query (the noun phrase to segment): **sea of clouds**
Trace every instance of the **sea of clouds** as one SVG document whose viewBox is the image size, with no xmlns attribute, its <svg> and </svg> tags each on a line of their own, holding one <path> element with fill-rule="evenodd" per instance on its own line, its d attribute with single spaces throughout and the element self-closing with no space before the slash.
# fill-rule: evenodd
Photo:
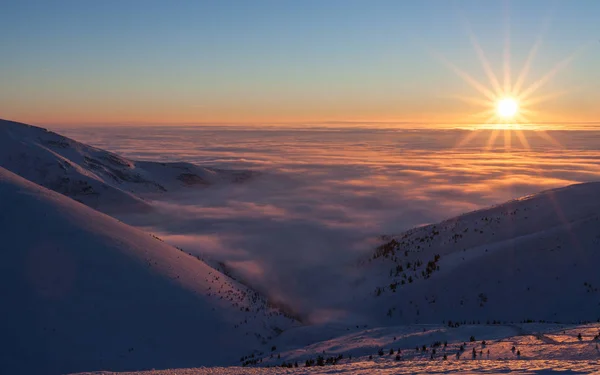
<svg viewBox="0 0 600 375">
<path fill-rule="evenodd" d="M 106 128 L 56 129 L 69 137 L 137 160 L 182 161 L 222 168 L 250 169 L 261 171 L 260 177 L 242 184 L 210 187 L 175 195 L 171 194 L 153 202 L 158 214 L 123 217 L 124 221 L 143 228 L 184 249 L 214 262 L 222 262 L 237 276 L 314 321 L 327 318 L 341 296 L 340 288 L 349 288 L 353 280 L 362 277 L 357 261 L 367 258 L 382 234 L 396 234 L 412 227 L 434 222 L 531 193 L 575 183 L 600 180 L 600 131 L 526 131 L 408 130 L 353 128 L 266 129 L 230 127 L 158 127 L 132 128 Z"/>
</svg>

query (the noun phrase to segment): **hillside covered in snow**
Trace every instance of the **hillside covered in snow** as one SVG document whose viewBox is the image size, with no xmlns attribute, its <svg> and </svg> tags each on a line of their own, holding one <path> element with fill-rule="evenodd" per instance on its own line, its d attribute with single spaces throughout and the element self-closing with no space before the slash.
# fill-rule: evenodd
<svg viewBox="0 0 600 375">
<path fill-rule="evenodd" d="M 585 183 L 547 191 L 518 199 L 490 208 L 469 213 L 435 224 L 416 228 L 396 236 L 385 236 L 381 244 L 361 266 L 363 275 L 350 306 L 357 306 L 356 312 L 381 324 L 429 323 L 488 323 L 534 321 L 564 322 L 595 321 L 600 317 L 600 183 Z"/>
<path fill-rule="evenodd" d="M 151 209 L 144 199 L 146 195 L 162 194 L 187 188 L 201 188 L 224 183 L 241 183 L 255 177 L 257 172 L 241 170 L 223 170 L 202 167 L 188 163 L 161 163 L 129 160 L 118 155 L 73 140 L 42 128 L 0 119 L 0 166 L 40 185 L 68 196 L 89 206 L 108 213 L 123 212 L 129 213 Z"/>
<path fill-rule="evenodd" d="M 482 366 L 490 371 L 528 370 L 557 367 L 584 372 L 598 365 L 600 334 L 597 323 L 600 319 L 600 183 L 584 183 L 546 191 L 394 235 L 382 236 L 373 250 L 354 264 L 340 266 L 338 275 L 316 271 L 296 281 L 304 285 L 320 285 L 336 292 L 321 312 L 322 320 L 302 325 L 254 290 L 270 269 L 258 267 L 244 279 L 245 286 L 228 276 L 227 258 L 215 268 L 152 235 L 124 224 L 100 211 L 120 217 L 152 211 L 151 220 L 168 221 L 152 204 L 184 192 L 197 192 L 212 185 L 241 183 L 257 176 L 253 171 L 204 168 L 193 164 L 134 161 L 33 126 L 0 120 L 0 225 L 2 260 L 0 271 L 3 307 L 0 311 L 0 373 L 59 373 L 104 370 L 119 371 L 225 365 L 255 367 L 287 365 L 285 369 L 254 371 L 258 373 L 324 373 L 328 370 L 289 369 L 290 365 L 325 362 L 348 374 L 381 371 L 396 373 L 459 371 L 477 369 L 463 360 L 470 357 L 495 361 Z M 190 210 L 191 231 L 216 231 L 233 224 L 226 221 L 216 226 L 220 206 L 210 207 L 212 196 L 206 195 L 207 210 Z M 278 235 L 288 242 L 296 233 L 273 230 L 259 240 L 277 242 Z M 320 308 L 316 297 L 297 301 L 308 311 Z M 187 371 L 191 373 L 238 373 L 238 368 Z M 256 223 L 261 216 L 249 216 L 240 221 L 244 226 Z M 522 366 L 513 361 L 522 359 L 551 362 L 531 362 L 533 367 Z M 291 264 L 298 258 L 298 252 L 288 251 Z M 581 368 L 580 359 L 590 361 Z M 230 199 L 226 190 L 221 199 Z"/>
<path fill-rule="evenodd" d="M 146 369 L 206 365 L 229 364 L 235 361 L 240 353 L 259 347 L 296 322 L 270 306 L 260 295 L 208 266 L 200 260 L 164 243 L 160 239 L 133 228 L 68 198 L 0 168 L 0 230 L 2 261 L 0 265 L 0 279 L 2 302 L 0 313 L 0 374 L 55 374 L 76 371 Z"/>
</svg>

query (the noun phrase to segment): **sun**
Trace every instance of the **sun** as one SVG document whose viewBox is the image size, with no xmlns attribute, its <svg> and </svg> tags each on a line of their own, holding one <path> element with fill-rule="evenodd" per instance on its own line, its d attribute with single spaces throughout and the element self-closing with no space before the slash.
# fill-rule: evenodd
<svg viewBox="0 0 600 375">
<path fill-rule="evenodd" d="M 503 98 L 497 102 L 496 111 L 499 117 L 506 119 L 509 119 L 514 117 L 517 115 L 519 108 L 518 104 L 516 100 L 512 98 Z"/>
</svg>

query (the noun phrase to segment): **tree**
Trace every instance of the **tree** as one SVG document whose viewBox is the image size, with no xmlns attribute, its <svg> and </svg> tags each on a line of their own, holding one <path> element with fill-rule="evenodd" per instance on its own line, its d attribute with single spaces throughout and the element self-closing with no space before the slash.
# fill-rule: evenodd
<svg viewBox="0 0 600 375">
<path fill-rule="evenodd" d="M 318 356 L 316 362 L 318 366 L 324 366 L 324 358 L 322 356 Z"/>
</svg>

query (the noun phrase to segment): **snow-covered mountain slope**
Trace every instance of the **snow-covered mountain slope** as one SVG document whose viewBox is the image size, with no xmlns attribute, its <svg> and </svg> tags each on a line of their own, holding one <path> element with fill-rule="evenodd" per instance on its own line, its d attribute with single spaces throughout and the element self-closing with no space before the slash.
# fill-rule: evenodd
<svg viewBox="0 0 600 375">
<path fill-rule="evenodd" d="M 64 196 L 28 181 L 0 167 L 0 297 L 0 374 L 51 374 L 80 371 L 146 369 L 235 363 L 241 354 L 261 345 L 295 322 L 273 308 L 258 294 L 211 268 L 201 261 L 140 230 L 135 229 Z"/>
<path fill-rule="evenodd" d="M 439 323 L 443 321 L 508 321 L 517 322 L 528 319 L 566 322 L 600 319 L 600 183 L 585 183 L 543 192 L 487 209 L 473 212 L 433 225 L 416 228 L 400 235 L 386 237 L 370 259 L 363 264 L 363 279 L 355 286 L 359 291 L 349 303 L 350 309 L 383 324 L 394 324 L 416 322 Z"/>
<path fill-rule="evenodd" d="M 254 177 L 256 172 L 248 171 L 229 171 L 201 167 L 188 163 L 165 163 L 134 161 L 109 152 L 86 145 L 41 128 L 15 122 L 0 120 L 0 166 L 38 184 L 66 195 L 96 209 L 113 212 L 117 211 L 132 212 L 150 208 L 142 199 L 145 194 L 163 193 L 177 189 L 194 187 L 198 188 L 220 183 L 239 183 Z"/>
</svg>

